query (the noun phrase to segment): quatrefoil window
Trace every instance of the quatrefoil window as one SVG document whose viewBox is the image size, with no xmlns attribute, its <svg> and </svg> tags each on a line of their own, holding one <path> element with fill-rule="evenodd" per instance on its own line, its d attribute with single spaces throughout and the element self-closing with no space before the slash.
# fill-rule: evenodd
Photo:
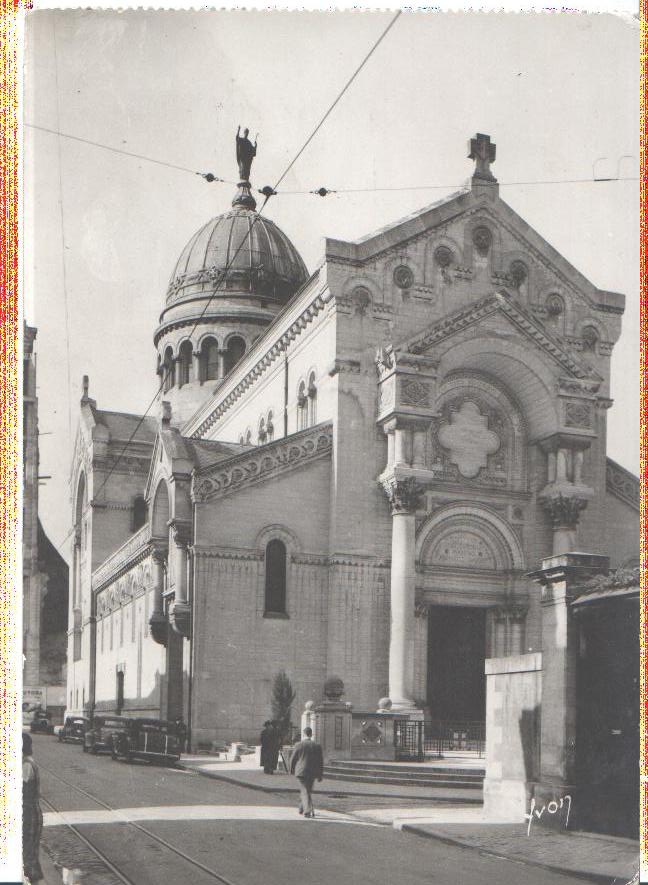
<svg viewBox="0 0 648 885">
<path fill-rule="evenodd" d="M 471 401 L 465 401 L 459 410 L 451 412 L 450 421 L 441 427 L 438 434 L 439 443 L 450 452 L 450 459 L 458 468 L 461 475 L 467 478 L 473 478 L 477 476 L 481 468 L 486 467 L 488 456 L 495 453 L 500 448 L 500 438 L 498 434 L 488 429 L 488 418 L 480 413 L 479 405 Z"/>
</svg>

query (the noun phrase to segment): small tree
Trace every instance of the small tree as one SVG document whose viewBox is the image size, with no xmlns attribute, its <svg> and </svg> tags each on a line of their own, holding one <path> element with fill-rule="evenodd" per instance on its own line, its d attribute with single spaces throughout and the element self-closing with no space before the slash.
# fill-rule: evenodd
<svg viewBox="0 0 648 885">
<path fill-rule="evenodd" d="M 285 671 L 281 670 L 275 677 L 273 683 L 271 703 L 272 713 L 273 720 L 276 722 L 281 742 L 284 742 L 290 734 L 291 724 L 291 709 L 296 695 L 291 682 Z"/>
</svg>

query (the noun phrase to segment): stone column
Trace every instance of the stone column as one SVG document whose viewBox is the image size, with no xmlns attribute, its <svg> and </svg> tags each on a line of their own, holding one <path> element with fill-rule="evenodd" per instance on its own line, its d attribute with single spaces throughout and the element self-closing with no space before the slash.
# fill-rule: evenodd
<svg viewBox="0 0 648 885">
<path fill-rule="evenodd" d="M 218 349 L 218 380 L 225 378 L 225 361 L 226 351 L 222 349 Z"/>
<path fill-rule="evenodd" d="M 609 557 L 593 554 L 567 553 L 542 560 L 542 568 L 531 575 L 541 586 L 542 634 L 543 639 L 542 658 L 543 665 L 542 682 L 541 749 L 540 782 L 536 788 L 536 803 L 540 808 L 544 802 L 559 799 L 566 793 L 573 794 L 576 735 L 576 679 L 579 639 L 571 604 L 576 586 L 599 573 L 608 572 Z"/>
<path fill-rule="evenodd" d="M 552 552 L 554 557 L 577 549 L 577 529 L 580 516 L 592 495 L 592 490 L 583 483 L 582 472 L 584 453 L 591 443 L 590 439 L 563 433 L 559 433 L 539 443 L 547 454 L 547 484 L 539 495 L 539 500 L 548 514 L 552 524 L 553 532 Z"/>
<path fill-rule="evenodd" d="M 164 575 L 167 555 L 165 550 L 155 548 L 152 555 L 153 561 L 153 582 L 154 586 L 153 609 L 149 619 L 149 624 L 151 635 L 155 642 L 166 646 L 168 633 L 168 624 L 163 609 Z"/>
<path fill-rule="evenodd" d="M 392 512 L 391 595 L 391 624 L 389 658 L 389 692 L 394 712 L 415 712 L 414 693 L 415 587 L 415 512 L 420 503 L 423 490 L 412 478 L 401 480 L 392 479 L 385 484 Z"/>
</svg>

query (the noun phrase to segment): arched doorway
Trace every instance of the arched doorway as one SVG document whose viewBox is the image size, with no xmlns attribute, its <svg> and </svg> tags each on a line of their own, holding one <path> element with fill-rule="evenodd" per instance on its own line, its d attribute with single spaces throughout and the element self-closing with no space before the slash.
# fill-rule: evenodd
<svg viewBox="0 0 648 885">
<path fill-rule="evenodd" d="M 418 691 L 432 721 L 482 723 L 485 719 L 485 659 L 493 655 L 521 653 L 524 639 L 523 626 L 527 592 L 523 577 L 523 562 L 520 546 L 511 528 L 498 514 L 480 505 L 454 504 L 439 508 L 421 527 L 417 544 L 417 596 L 424 619 L 420 624 L 416 659 Z"/>
</svg>

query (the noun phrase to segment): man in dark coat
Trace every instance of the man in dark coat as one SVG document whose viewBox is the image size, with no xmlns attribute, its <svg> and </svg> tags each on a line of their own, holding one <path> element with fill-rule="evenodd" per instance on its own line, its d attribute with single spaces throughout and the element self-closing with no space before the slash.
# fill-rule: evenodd
<svg viewBox="0 0 648 885">
<path fill-rule="evenodd" d="M 303 731 L 304 739 L 295 745 L 291 761 L 291 773 L 296 776 L 300 784 L 300 798 L 299 813 L 308 818 L 315 818 L 312 799 L 312 790 L 315 779 L 321 782 L 323 775 L 323 758 L 322 747 L 312 739 L 312 730 L 309 726 Z"/>
<path fill-rule="evenodd" d="M 43 875 L 39 859 L 39 848 L 43 819 L 39 801 L 40 790 L 38 768 L 32 757 L 32 740 L 29 734 L 23 732 L 22 763 L 23 795 L 23 826 L 22 830 L 23 852 L 23 864 L 24 872 L 30 882 L 34 883 L 43 879 Z"/>
<path fill-rule="evenodd" d="M 261 751 L 260 763 L 266 774 L 273 774 L 277 766 L 279 750 L 279 743 L 278 734 L 272 722 L 266 721 L 260 737 Z"/>
</svg>

